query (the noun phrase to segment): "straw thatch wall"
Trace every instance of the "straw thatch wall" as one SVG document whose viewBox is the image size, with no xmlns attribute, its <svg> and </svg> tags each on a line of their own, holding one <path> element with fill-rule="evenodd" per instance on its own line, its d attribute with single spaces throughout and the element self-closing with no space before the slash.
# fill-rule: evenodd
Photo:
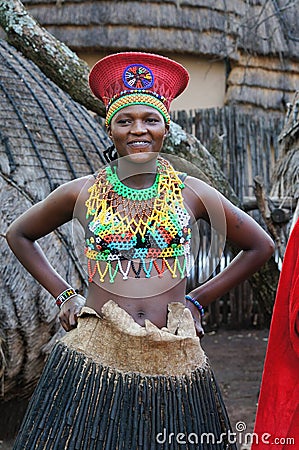
<svg viewBox="0 0 299 450">
<path fill-rule="evenodd" d="M 239 58 L 236 50 L 241 49 L 256 54 L 283 54 L 289 57 L 296 57 L 296 42 L 286 36 L 284 27 L 289 24 L 290 30 L 297 19 L 296 1 L 289 2 L 279 1 L 273 2 L 263 0 L 259 1 L 234 0 L 229 2 L 200 0 L 148 0 L 140 2 L 136 1 L 99 1 L 95 2 L 70 0 L 58 2 L 54 0 L 23 0 L 24 4 L 31 13 L 35 17 L 61 40 L 75 48 L 123 48 L 158 49 L 162 51 L 178 52 L 202 55 L 225 56 L 235 59 Z"/>
<path fill-rule="evenodd" d="M 27 395 L 37 379 L 44 364 L 45 346 L 60 329 L 56 317 L 58 310 L 51 297 L 25 270 L 18 262 L 8 247 L 4 235 L 9 223 L 36 202 L 42 199 L 59 184 L 97 170 L 103 164 L 101 151 L 109 145 L 108 139 L 102 129 L 85 109 L 76 103 L 49 80 L 41 72 L 34 64 L 26 60 L 11 47 L 0 40 L 0 160 L 1 164 L 0 189 L 1 208 L 2 212 L 0 246 L 1 257 L 0 300 L 0 381 L 5 367 L 5 376 L 3 390 L 6 399 L 16 393 Z M 77 229 L 68 224 L 43 239 L 41 244 L 53 265 L 70 283 L 83 289 L 86 277 L 78 263 L 80 256 L 76 252 Z"/>
<path fill-rule="evenodd" d="M 286 103 L 290 101 L 299 85 L 299 38 L 298 34 L 299 16 L 299 0 L 256 0 L 252 1 L 236 0 L 225 2 L 219 0 L 211 2 L 207 0 L 148 0 L 140 2 L 136 1 L 97 1 L 97 2 L 69 0 L 58 2 L 54 0 L 24 0 L 24 4 L 32 15 L 55 36 L 76 51 L 85 52 L 96 51 L 104 53 L 125 50 L 138 50 L 153 51 L 165 54 L 191 55 L 208 58 L 212 61 L 221 60 L 225 62 L 227 72 L 225 104 L 237 104 L 241 107 L 275 111 L 284 113 Z"/>
<path fill-rule="evenodd" d="M 240 53 L 240 58 L 237 63 L 231 63 L 231 71 L 227 79 L 228 86 L 226 94 L 226 104 L 237 104 L 241 107 L 252 108 L 259 108 L 266 112 L 271 111 L 284 111 L 288 102 L 290 102 L 296 90 L 299 86 L 299 61 L 296 63 L 289 60 L 282 62 L 278 56 L 256 56 Z"/>
<path fill-rule="evenodd" d="M 297 91 L 287 113 L 284 127 L 279 137 L 279 158 L 272 176 L 272 180 L 271 195 L 279 196 L 282 200 L 282 207 L 284 207 L 284 198 L 291 195 L 297 203 L 292 219 L 291 227 L 294 226 L 299 217 L 299 91 Z"/>
</svg>

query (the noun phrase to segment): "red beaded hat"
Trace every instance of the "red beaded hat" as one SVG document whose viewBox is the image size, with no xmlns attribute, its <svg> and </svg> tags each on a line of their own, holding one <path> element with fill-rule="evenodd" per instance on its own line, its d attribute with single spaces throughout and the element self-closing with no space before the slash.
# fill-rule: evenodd
<svg viewBox="0 0 299 450">
<path fill-rule="evenodd" d="M 169 110 L 171 101 L 182 93 L 188 84 L 189 79 L 189 75 L 186 69 L 178 63 L 168 58 L 158 55 L 148 53 L 136 52 L 124 52 L 110 55 L 97 62 L 91 70 L 89 77 L 89 81 L 90 87 L 95 96 L 103 101 L 106 107 L 106 125 L 108 126 L 112 118 L 120 109 L 133 104 L 143 104 L 151 106 L 157 109 L 163 116 L 166 123 L 170 123 Z"/>
</svg>

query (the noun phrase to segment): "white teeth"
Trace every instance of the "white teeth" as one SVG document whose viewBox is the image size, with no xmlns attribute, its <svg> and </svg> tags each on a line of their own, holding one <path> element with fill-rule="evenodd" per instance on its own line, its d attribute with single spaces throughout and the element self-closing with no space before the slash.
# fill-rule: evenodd
<svg viewBox="0 0 299 450">
<path fill-rule="evenodd" d="M 132 144 L 130 145 L 143 145 L 148 143 L 145 141 L 135 141 L 130 143 Z"/>
</svg>

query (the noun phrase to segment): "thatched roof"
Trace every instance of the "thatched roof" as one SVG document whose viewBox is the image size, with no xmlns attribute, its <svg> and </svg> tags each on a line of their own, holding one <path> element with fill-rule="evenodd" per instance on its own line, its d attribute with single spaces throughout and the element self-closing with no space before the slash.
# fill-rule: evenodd
<svg viewBox="0 0 299 450">
<path fill-rule="evenodd" d="M 152 51 L 195 54 L 238 59 L 238 51 L 267 55 L 282 55 L 298 58 L 298 36 L 293 36 L 298 30 L 298 1 L 275 0 L 275 2 L 266 0 L 256 0 L 252 1 L 236 0 L 225 2 L 218 0 L 212 2 L 205 0 L 188 0 L 110 1 L 99 1 L 95 2 L 70 0 L 59 1 L 53 0 L 23 0 L 24 5 L 38 21 L 57 37 L 71 47 L 77 49 L 140 49 Z"/>
<path fill-rule="evenodd" d="M 110 144 L 105 133 L 89 112 L 75 102 L 48 79 L 42 73 L 37 67 L 4 42 L 0 40 L 0 95 L 1 99 L 0 118 L 0 197 L 2 213 L 0 247 L 1 258 L 0 267 L 0 381 L 3 353 L 8 365 L 4 381 L 4 387 L 6 398 L 18 391 L 28 395 L 28 386 L 33 385 L 39 375 L 44 363 L 43 347 L 59 329 L 56 319 L 57 310 L 54 301 L 23 268 L 9 249 L 4 236 L 9 223 L 36 202 L 42 199 L 59 184 L 96 171 L 103 163 L 102 150 Z M 76 287 L 83 288 L 86 277 L 78 263 L 79 256 L 76 252 L 77 229 L 68 224 L 58 231 L 46 237 L 41 245 L 52 263 L 66 279 Z M 1 337 L 6 342 L 2 349 Z"/>
<path fill-rule="evenodd" d="M 234 0 L 227 2 L 220 0 L 189 0 L 103 1 L 99 0 L 95 2 L 71 0 L 24 0 L 23 3 L 30 13 L 57 38 L 76 51 L 84 52 L 93 51 L 101 53 L 110 53 L 114 51 L 133 50 L 151 51 L 166 55 L 192 55 L 207 58 L 212 62 L 221 60 L 225 62 L 227 73 L 225 104 L 237 104 L 241 107 L 284 113 L 286 103 L 290 101 L 299 85 L 299 0 Z"/>
</svg>

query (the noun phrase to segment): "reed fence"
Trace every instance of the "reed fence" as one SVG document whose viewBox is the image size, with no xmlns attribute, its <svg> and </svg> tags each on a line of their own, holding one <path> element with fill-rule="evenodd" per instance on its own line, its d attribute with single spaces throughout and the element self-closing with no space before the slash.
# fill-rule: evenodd
<svg viewBox="0 0 299 450">
<path fill-rule="evenodd" d="M 222 170 L 242 203 L 247 199 L 254 196 L 253 185 L 253 180 L 256 175 L 262 176 L 267 193 L 271 184 L 271 174 L 279 155 L 278 137 L 284 126 L 284 115 L 274 117 L 264 114 L 245 113 L 232 106 L 226 106 L 222 108 L 203 109 L 191 111 L 180 111 L 172 113 L 172 119 L 188 132 L 196 136 L 217 160 Z M 250 283 L 246 281 L 215 302 L 207 308 L 206 321 L 207 330 L 220 327 L 239 328 L 261 327 L 265 325 L 263 314 L 258 303 L 254 297 Z M 225 248 L 221 258 L 217 255 L 207 262 L 207 255 L 210 243 L 210 229 L 203 223 L 199 224 L 202 250 L 198 253 L 187 289 L 192 289 L 201 282 L 203 273 L 209 264 L 209 270 L 215 268 L 210 276 L 214 276 L 231 261 L 231 255 L 229 249 Z M 253 210 L 250 214 L 260 223 L 260 218 L 258 210 Z"/>
</svg>

